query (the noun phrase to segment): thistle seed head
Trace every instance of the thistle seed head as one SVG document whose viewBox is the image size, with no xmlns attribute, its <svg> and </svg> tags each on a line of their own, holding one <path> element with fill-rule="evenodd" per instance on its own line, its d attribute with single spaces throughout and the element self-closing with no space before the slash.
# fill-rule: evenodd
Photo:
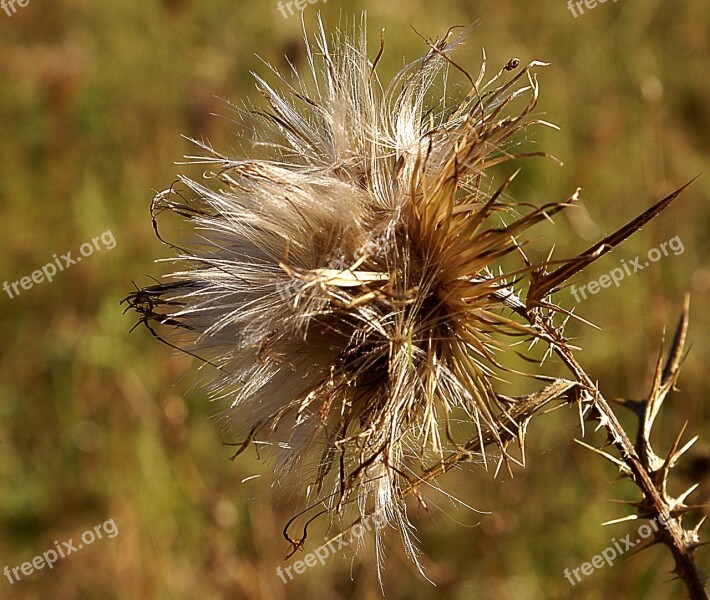
<svg viewBox="0 0 710 600">
<path fill-rule="evenodd" d="M 321 25 L 313 43 L 306 41 L 310 74 L 304 79 L 294 70 L 291 79 L 272 69 L 281 91 L 255 76 L 267 108 L 234 108 L 240 119 L 254 130 L 255 141 L 269 150 L 268 159 L 230 158 L 199 142 L 210 171 L 202 183 L 181 177 L 190 198 L 172 188 L 155 196 L 152 206 L 154 220 L 167 209 L 188 221 L 195 234 L 177 252 L 175 271 L 163 282 L 134 292 L 128 300 L 146 325 L 172 344 L 211 363 L 210 393 L 225 404 L 221 416 L 228 432 L 275 451 L 277 475 L 296 474 L 309 495 L 336 511 L 354 501 L 363 514 L 375 511 L 397 525 L 415 559 L 401 490 L 457 445 L 451 423 L 463 420 L 473 436 L 500 432 L 505 405 L 494 389 L 498 351 L 513 341 L 537 336 L 534 329 L 516 316 L 515 282 L 533 270 L 525 260 L 513 273 L 502 270 L 501 259 L 520 250 L 525 230 L 563 207 L 557 204 L 535 209 L 505 200 L 507 181 L 496 189 L 491 185 L 489 168 L 525 154 L 514 152 L 514 137 L 531 124 L 538 93 L 534 62 L 522 68 L 514 58 L 489 79 L 484 64 L 476 79 L 456 63 L 452 51 L 463 42 L 453 31 L 429 45 L 426 54 L 406 67 L 385 87 L 376 71 L 384 45 L 371 61 L 363 24 L 348 35 L 337 33 L 331 41 Z M 467 87 L 451 95 L 446 85 L 456 72 Z"/>
</svg>

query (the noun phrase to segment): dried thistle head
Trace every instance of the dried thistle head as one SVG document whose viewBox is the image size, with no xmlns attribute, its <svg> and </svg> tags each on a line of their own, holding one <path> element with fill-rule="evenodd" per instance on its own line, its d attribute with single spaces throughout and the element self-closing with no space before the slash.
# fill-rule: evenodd
<svg viewBox="0 0 710 600">
<path fill-rule="evenodd" d="M 514 152 L 515 136 L 531 124 L 538 91 L 533 62 L 522 69 L 514 59 L 487 81 L 484 64 L 475 80 L 455 62 L 452 52 L 463 40 L 450 32 L 384 87 L 375 72 L 383 47 L 372 62 L 366 47 L 364 25 L 349 37 L 339 32 L 331 43 L 321 27 L 313 46 L 308 44 L 309 82 L 294 72 L 293 83 L 273 70 L 283 89 L 278 92 L 257 75 L 258 88 L 269 106 L 264 110 L 236 108 L 238 115 L 254 127 L 256 142 L 269 148 L 271 159 L 231 159 L 202 144 L 202 161 L 215 168 L 209 186 L 182 177 L 194 197 L 186 201 L 172 189 L 154 197 L 153 215 L 169 210 L 190 221 L 195 233 L 187 248 L 178 248 L 177 270 L 162 283 L 134 292 L 129 300 L 147 325 L 160 324 L 171 343 L 210 362 L 214 376 L 209 386 L 213 396 L 226 402 L 222 415 L 228 432 L 277 451 L 276 474 L 296 473 L 311 497 L 324 500 L 331 510 L 355 501 L 362 512 L 376 511 L 399 526 L 413 559 L 417 553 L 410 543 L 402 489 L 457 445 L 451 422 L 465 419 L 470 437 L 487 433 L 499 439 L 506 407 L 493 386 L 499 366 L 495 353 L 521 338 L 535 339 L 535 330 L 516 316 L 515 282 L 533 269 L 525 260 L 515 272 L 502 271 L 501 259 L 520 250 L 526 229 L 564 207 L 562 203 L 536 209 L 503 202 L 509 180 L 494 189 L 488 171 L 493 166 L 526 154 Z M 453 102 L 448 96 L 446 83 L 458 71 L 468 86 Z"/>
</svg>

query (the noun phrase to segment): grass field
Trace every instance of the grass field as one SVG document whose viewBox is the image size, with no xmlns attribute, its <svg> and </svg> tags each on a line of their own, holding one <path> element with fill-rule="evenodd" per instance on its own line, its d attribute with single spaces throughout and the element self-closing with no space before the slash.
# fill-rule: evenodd
<svg viewBox="0 0 710 600">
<path fill-rule="evenodd" d="M 33 0 L 9 16 L 0 8 L 0 281 L 16 282 L 60 256 L 109 231 L 115 241 L 45 281 L 0 297 L 0 333 L 4 342 L 0 379 L 0 568 L 16 566 L 111 519 L 119 530 L 14 583 L 0 575 L 1 599 L 379 599 L 371 537 L 353 558 L 337 555 L 284 585 L 275 572 L 289 548 L 280 531 L 299 507 L 291 490 L 272 488 L 271 468 L 249 451 L 231 463 L 208 399 L 195 387 L 194 361 L 158 343 L 142 327 L 128 334 L 137 319 L 119 304 L 135 283 L 145 285 L 169 267 L 152 261 L 171 255 L 154 237 L 148 208 L 154 192 L 169 187 L 179 173 L 200 177 L 200 167 L 174 164 L 194 149 L 181 135 L 204 139 L 227 153 L 239 145 L 226 101 L 259 100 L 250 71 L 266 72 L 258 57 L 281 67 L 304 60 L 300 16 L 283 18 L 276 2 L 167 0 L 138 2 L 63 0 L 46 3 Z M 575 18 L 563 0 L 520 2 L 322 0 L 305 8 L 304 21 L 311 27 L 319 10 L 328 28 L 366 8 L 373 55 L 384 27 L 387 47 L 379 71 L 384 80 L 427 49 L 422 37 L 441 37 L 450 26 L 476 24 L 458 61 L 477 73 L 484 46 L 493 71 L 513 57 L 552 63 L 539 71 L 541 94 L 538 112 L 561 129 L 536 128 L 523 145 L 555 154 L 565 166 L 541 158 L 526 161 L 510 195 L 536 205 L 562 199 L 581 186 L 583 207 L 540 229 L 539 259 L 553 242 L 560 257 L 582 250 L 707 168 L 710 151 L 710 7 L 705 3 L 655 0 L 607 2 Z M 448 475 L 441 483 L 487 516 L 455 507 L 432 492 L 429 513 L 411 508 L 432 586 L 416 573 L 395 535 L 388 535 L 383 584 L 387 597 L 402 599 L 660 599 L 684 597 L 665 547 L 598 569 L 573 588 L 562 574 L 637 529 L 633 523 L 604 528 L 599 524 L 627 513 L 610 499 L 636 499 L 630 485 L 617 483 L 614 469 L 572 441 L 581 435 L 576 411 L 567 407 L 534 420 L 528 436 L 527 469 L 497 478 L 475 466 Z M 679 384 L 662 417 L 657 444 L 667 449 L 684 421 L 700 439 L 673 485 L 679 490 L 699 481 L 696 503 L 710 496 L 710 337 L 710 178 L 705 174 L 671 209 L 577 279 L 578 287 L 679 235 L 684 249 L 578 304 L 568 292 L 561 302 L 601 327 L 597 330 L 572 324 L 583 363 L 609 396 L 638 398 L 647 390 L 664 329 L 673 329 L 687 291 L 691 294 L 690 350 Z M 312 552 L 327 532 L 323 522 L 314 527 Z M 699 550 L 699 563 L 710 568 L 710 552 Z M 587 431 L 586 442 L 599 444 L 601 438 Z"/>
</svg>

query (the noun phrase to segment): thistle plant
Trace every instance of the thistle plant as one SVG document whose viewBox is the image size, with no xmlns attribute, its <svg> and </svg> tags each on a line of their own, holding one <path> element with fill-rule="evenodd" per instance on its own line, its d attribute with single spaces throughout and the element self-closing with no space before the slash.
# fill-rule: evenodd
<svg viewBox="0 0 710 600">
<path fill-rule="evenodd" d="M 410 494 L 426 507 L 421 489 L 458 464 L 474 461 L 497 468 L 515 459 L 508 450 L 514 441 L 523 449 L 528 420 L 550 402 L 575 403 L 582 419 L 606 430 L 613 454 L 603 452 L 642 492 L 634 517 L 664 520 L 653 541 L 666 543 L 693 598 L 705 598 L 702 579 L 692 560 L 699 531 L 683 529 L 687 493 L 676 499 L 667 492 L 667 475 L 688 446 L 678 440 L 665 460 L 652 451 L 648 437 L 659 407 L 677 379 L 687 324 L 687 305 L 667 363 L 660 363 L 647 401 L 627 403 L 642 419 L 636 442 L 632 442 L 593 379 L 581 368 L 563 331 L 572 314 L 553 298 L 575 274 L 600 258 L 669 206 L 684 188 L 657 203 L 633 221 L 573 259 L 532 262 L 525 251 L 532 228 L 578 202 L 578 191 L 563 201 L 536 207 L 508 198 L 514 174 L 495 186 L 491 168 L 516 159 L 547 154 L 519 151 L 520 135 L 533 125 L 549 125 L 534 115 L 538 94 L 537 70 L 545 64 L 512 59 L 489 76 L 485 57 L 476 77 L 457 63 L 453 53 L 465 37 L 452 29 L 441 40 L 425 41 L 428 52 L 402 70 L 385 86 L 376 71 L 384 50 L 384 37 L 373 58 L 367 50 L 364 22 L 347 35 L 337 31 L 331 41 L 321 25 L 313 43 L 306 39 L 309 77 L 271 71 L 281 90 L 255 75 L 265 106 L 232 106 L 236 115 L 254 134 L 254 143 L 268 153 L 267 159 L 232 158 L 197 140 L 202 156 L 187 158 L 207 166 L 204 183 L 180 177 L 184 192 L 173 187 L 156 195 L 150 207 L 157 236 L 176 251 L 174 272 L 162 282 L 135 291 L 126 299 L 155 337 L 206 362 L 207 390 L 219 404 L 226 435 L 240 440 L 238 453 L 253 445 L 274 458 L 277 478 L 295 475 L 311 508 L 338 515 L 352 504 L 362 517 L 376 512 L 399 531 L 409 556 L 419 565 L 405 501 Z M 544 344 L 546 358 L 555 356 L 570 370 L 568 379 L 548 379 L 536 372 L 519 374 L 541 383 L 539 392 L 513 399 L 498 392 L 500 375 L 510 369 L 501 358 L 523 345 Z M 188 221 L 195 233 L 179 246 L 162 238 L 157 218 L 167 210 Z M 456 73 L 467 88 L 450 92 L 450 81 Z M 284 532 L 296 550 L 305 542 L 305 528 L 301 539 Z"/>
</svg>

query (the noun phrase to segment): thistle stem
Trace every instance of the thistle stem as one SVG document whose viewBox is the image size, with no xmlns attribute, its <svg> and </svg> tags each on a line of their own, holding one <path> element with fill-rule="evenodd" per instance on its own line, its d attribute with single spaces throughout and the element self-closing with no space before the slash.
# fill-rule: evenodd
<svg viewBox="0 0 710 600">
<path fill-rule="evenodd" d="M 651 513 L 648 518 L 654 518 L 663 525 L 659 540 L 669 548 L 675 561 L 675 571 L 687 588 L 691 600 L 708 600 L 703 578 L 693 559 L 692 550 L 686 542 L 684 530 L 671 514 L 671 510 L 657 488 L 650 474 L 641 461 L 635 448 L 610 406 L 590 377 L 579 364 L 563 338 L 552 326 L 546 323 L 539 323 L 543 336 L 583 388 L 593 395 L 593 400 L 590 405 L 594 415 L 607 432 L 610 444 L 615 447 L 633 475 L 632 480 L 641 491 L 648 503 Z"/>
</svg>

